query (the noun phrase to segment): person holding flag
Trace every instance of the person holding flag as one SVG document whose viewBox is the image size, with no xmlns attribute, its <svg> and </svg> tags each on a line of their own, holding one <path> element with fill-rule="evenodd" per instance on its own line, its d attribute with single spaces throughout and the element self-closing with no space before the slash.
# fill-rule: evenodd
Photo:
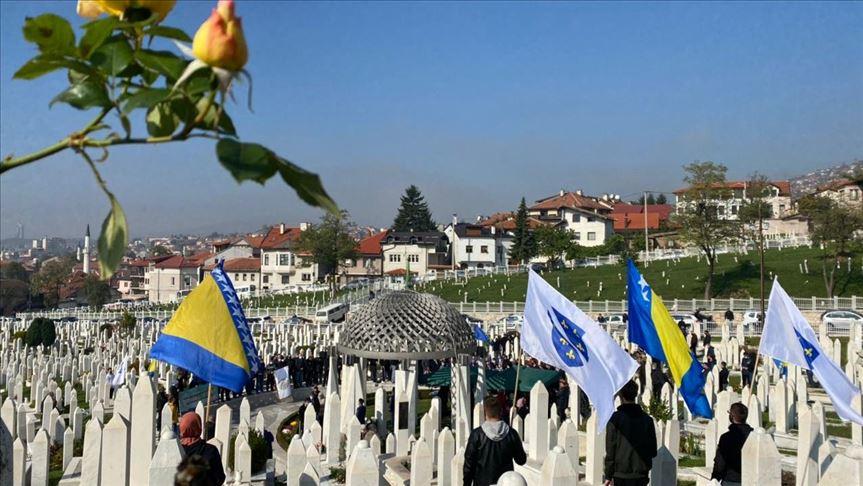
<svg viewBox="0 0 863 486">
<path fill-rule="evenodd" d="M 863 425 L 863 417 L 860 412 L 854 409 L 852 402 L 855 397 L 860 395 L 861 390 L 855 386 L 839 366 L 823 353 L 815 333 L 793 301 L 780 285 L 776 277 L 772 287 L 759 349 L 759 353 L 773 358 L 786 365 L 793 364 L 812 372 L 830 398 L 837 414 L 842 419 Z"/>
<path fill-rule="evenodd" d="M 524 352 L 537 359 L 562 370 L 577 383 L 596 409 L 598 430 L 603 430 L 614 412 L 614 396 L 634 375 L 638 367 L 636 361 L 605 332 L 600 325 L 584 313 L 572 302 L 556 290 L 533 270 L 529 270 L 524 322 L 521 335 L 521 342 Z"/>
<path fill-rule="evenodd" d="M 660 296 L 655 293 L 637 269 L 633 262 L 628 260 L 627 290 L 629 318 L 628 333 L 629 341 L 638 345 L 649 355 L 658 361 L 667 363 L 672 375 L 674 382 L 691 413 L 708 419 L 713 417 L 713 412 L 704 392 L 705 378 L 701 364 L 689 348 L 685 338 L 664 304 Z"/>
<path fill-rule="evenodd" d="M 205 382 L 239 393 L 262 366 L 244 313 L 233 285 L 220 262 L 184 300 L 163 330 L 159 338 L 150 350 L 150 358 L 176 365 L 189 371 Z"/>
</svg>

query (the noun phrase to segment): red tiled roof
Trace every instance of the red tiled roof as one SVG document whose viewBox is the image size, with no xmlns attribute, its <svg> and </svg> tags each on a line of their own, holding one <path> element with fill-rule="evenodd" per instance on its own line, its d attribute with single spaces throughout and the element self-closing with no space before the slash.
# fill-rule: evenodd
<svg viewBox="0 0 863 486">
<path fill-rule="evenodd" d="M 860 185 L 860 183 L 852 181 L 853 180 L 842 178 L 844 179 L 838 179 L 818 187 L 818 192 L 833 190 L 837 190 L 851 185 Z"/>
<path fill-rule="evenodd" d="M 214 256 L 215 254 L 211 252 L 201 252 L 187 257 L 187 260 L 200 264 L 202 264 L 208 259 Z"/>
<path fill-rule="evenodd" d="M 407 272 L 407 270 L 403 268 L 397 268 L 386 272 L 387 275 L 394 276 L 405 276 Z M 418 273 L 414 271 L 409 272 L 413 275 Z"/>
<path fill-rule="evenodd" d="M 200 263 L 196 261 L 186 258 L 181 255 L 173 255 L 163 260 L 162 260 L 155 264 L 155 268 L 165 269 L 170 268 L 191 268 L 200 266 L 202 262 Z"/>
<path fill-rule="evenodd" d="M 302 232 L 299 227 L 285 227 L 283 234 L 281 231 L 281 226 L 273 226 L 257 245 L 263 249 L 271 249 L 284 248 L 287 243 L 297 240 Z M 250 244 L 255 245 L 250 241 Z"/>
<path fill-rule="evenodd" d="M 499 212 L 493 214 L 489 217 L 478 224 L 488 227 L 492 226 L 505 231 L 511 231 L 515 229 L 516 225 L 514 212 Z M 530 229 L 534 229 L 538 227 L 548 225 L 544 222 L 532 217 L 528 217 L 527 224 Z"/>
<path fill-rule="evenodd" d="M 244 257 L 242 258 L 237 258 L 226 260 L 223 265 L 224 271 L 235 272 L 260 272 L 261 263 L 260 258 L 254 257 Z"/>
<path fill-rule="evenodd" d="M 778 188 L 780 196 L 791 196 L 791 186 L 790 181 L 785 180 L 783 181 L 768 181 L 768 183 Z M 717 190 L 721 188 L 732 190 L 737 189 L 745 189 L 748 185 L 750 181 L 728 181 L 723 185 L 716 185 Z M 674 194 L 681 194 L 687 192 L 690 188 L 681 188 L 674 191 Z"/>
<path fill-rule="evenodd" d="M 614 231 L 641 230 L 645 230 L 645 222 L 644 213 L 614 213 Z M 647 212 L 647 229 L 659 229 L 661 219 L 659 213 L 653 212 Z"/>
<path fill-rule="evenodd" d="M 563 195 L 559 194 L 539 200 L 534 205 L 529 207 L 530 210 L 539 210 L 556 209 L 564 207 L 569 208 L 577 208 L 593 210 L 611 210 L 611 204 L 602 202 L 596 198 L 577 194 L 574 192 L 564 192 Z"/>
<path fill-rule="evenodd" d="M 357 251 L 363 255 L 380 255 L 382 252 L 382 243 L 388 233 L 388 229 L 364 238 L 359 241 Z"/>
<path fill-rule="evenodd" d="M 129 262 L 128 265 L 134 267 L 148 267 L 150 263 L 151 262 L 146 259 L 136 259 Z"/>
<path fill-rule="evenodd" d="M 631 204 L 625 203 L 619 203 L 614 206 L 613 215 L 622 214 L 644 214 L 644 205 Z M 647 204 L 647 214 L 655 213 L 659 215 L 660 220 L 667 220 L 674 209 L 673 205 L 665 204 Z"/>
</svg>

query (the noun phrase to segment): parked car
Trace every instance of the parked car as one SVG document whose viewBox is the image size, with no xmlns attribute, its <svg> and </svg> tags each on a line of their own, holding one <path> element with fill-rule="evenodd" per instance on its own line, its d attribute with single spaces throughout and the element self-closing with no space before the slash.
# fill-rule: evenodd
<svg viewBox="0 0 863 486">
<path fill-rule="evenodd" d="M 341 322 L 344 320 L 348 310 L 348 305 L 341 303 L 337 303 L 318 309 L 315 315 L 315 322 L 319 324 L 324 324 L 332 322 Z"/>
<path fill-rule="evenodd" d="M 761 315 L 760 311 L 756 310 L 748 310 L 743 313 L 743 319 L 742 323 L 745 328 L 749 328 L 751 326 L 758 326 L 761 322 Z"/>
<path fill-rule="evenodd" d="M 692 314 L 674 313 L 670 315 L 676 323 L 683 321 L 687 327 L 691 327 L 697 321 L 696 317 Z"/>
<path fill-rule="evenodd" d="M 836 331 L 840 331 L 849 332 L 852 326 L 863 326 L 863 313 L 853 310 L 829 310 L 821 314 L 822 325 L 826 325 L 828 333 Z"/>
<path fill-rule="evenodd" d="M 626 313 L 614 313 L 603 316 L 605 320 L 604 323 L 607 328 L 608 332 L 618 331 L 626 329 L 627 325 L 628 317 Z"/>
</svg>

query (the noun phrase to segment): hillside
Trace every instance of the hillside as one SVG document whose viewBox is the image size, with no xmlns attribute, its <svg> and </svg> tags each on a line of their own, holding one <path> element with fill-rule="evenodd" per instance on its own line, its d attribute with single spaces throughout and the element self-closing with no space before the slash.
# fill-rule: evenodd
<svg viewBox="0 0 863 486">
<path fill-rule="evenodd" d="M 863 170 L 863 161 L 857 160 L 850 163 L 819 169 L 813 171 L 790 179 L 792 191 L 792 197 L 797 198 L 815 192 L 818 187 L 838 179 L 851 176 L 856 171 Z"/>
<path fill-rule="evenodd" d="M 798 249 L 770 250 L 765 253 L 767 280 L 775 273 L 788 294 L 797 297 L 826 297 L 817 250 L 800 248 Z M 544 278 L 573 300 L 625 300 L 625 266 L 613 265 L 594 268 L 582 268 L 544 273 Z M 447 282 L 434 282 L 419 286 L 418 290 L 438 295 L 451 302 L 464 301 L 464 291 L 468 292 L 467 302 L 524 301 L 527 279 L 526 274 L 507 276 L 476 277 L 459 283 Z M 703 298 L 706 264 L 694 257 L 673 261 L 652 262 L 647 268 L 640 264 L 641 271 L 654 290 L 666 300 L 676 298 Z M 720 298 L 757 297 L 759 293 L 758 253 L 750 252 L 749 254 L 719 255 L 714 283 L 714 297 Z M 836 296 L 863 295 L 863 272 L 861 268 L 861 255 L 855 255 L 850 273 L 844 264 L 837 272 Z M 808 260 L 809 274 L 801 274 L 799 266 L 804 260 Z M 601 283 L 603 287 L 602 293 L 597 293 Z"/>
</svg>

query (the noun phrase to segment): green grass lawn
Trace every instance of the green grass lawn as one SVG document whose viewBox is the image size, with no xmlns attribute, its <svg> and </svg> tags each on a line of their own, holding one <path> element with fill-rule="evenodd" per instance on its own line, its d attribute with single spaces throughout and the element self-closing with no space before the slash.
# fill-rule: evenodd
<svg viewBox="0 0 863 486">
<path fill-rule="evenodd" d="M 625 300 L 625 269 L 621 264 L 596 267 L 544 272 L 544 278 L 572 300 Z M 819 250 L 806 248 L 770 250 L 765 253 L 766 271 L 778 275 L 785 290 L 794 297 L 827 296 L 818 261 Z M 464 302 L 464 291 L 468 292 L 467 302 L 524 301 L 527 281 L 526 273 L 508 276 L 502 275 L 469 278 L 467 282 L 432 282 L 418 286 L 418 290 L 435 294 L 451 302 Z M 665 300 L 703 298 L 706 267 L 704 259 L 700 262 L 695 257 L 682 259 L 679 263 L 671 261 L 656 261 L 647 266 L 639 265 L 644 277 Z M 714 296 L 718 298 L 745 298 L 759 296 L 759 279 L 758 256 L 754 251 L 747 254 L 727 254 L 719 256 L 714 279 Z M 850 273 L 844 267 L 837 269 L 835 294 L 839 296 L 863 295 L 863 276 L 858 265 L 854 265 Z M 808 259 L 809 275 L 801 274 L 798 266 L 804 259 Z M 600 281 L 603 285 L 603 291 L 597 295 Z"/>
</svg>

